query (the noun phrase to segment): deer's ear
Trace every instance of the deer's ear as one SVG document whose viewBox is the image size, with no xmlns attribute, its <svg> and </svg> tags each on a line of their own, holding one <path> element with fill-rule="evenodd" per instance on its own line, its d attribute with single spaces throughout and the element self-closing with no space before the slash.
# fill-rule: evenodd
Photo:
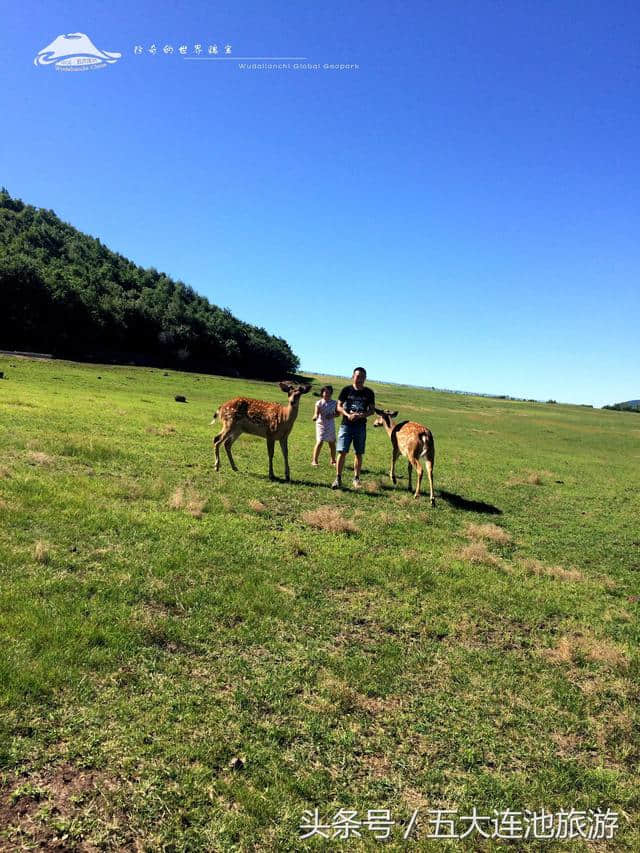
<svg viewBox="0 0 640 853">
<path fill-rule="evenodd" d="M 289 382 L 284 381 L 280 381 L 279 384 L 280 389 L 285 393 L 289 394 L 291 391 L 291 386 Z"/>
<path fill-rule="evenodd" d="M 302 394 L 308 393 L 311 389 L 312 386 L 310 385 L 304 385 L 299 387 Z"/>
<path fill-rule="evenodd" d="M 374 408 L 375 413 L 380 416 L 381 416 L 386 413 L 384 412 L 386 411 L 376 408 Z"/>
<path fill-rule="evenodd" d="M 388 412 L 389 416 L 394 419 L 398 416 L 398 411 L 394 411 L 396 412 Z"/>
</svg>

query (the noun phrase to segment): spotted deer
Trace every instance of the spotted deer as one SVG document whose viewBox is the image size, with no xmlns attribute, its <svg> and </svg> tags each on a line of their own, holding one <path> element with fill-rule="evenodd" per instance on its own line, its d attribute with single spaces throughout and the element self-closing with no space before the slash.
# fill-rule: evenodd
<svg viewBox="0 0 640 853">
<path fill-rule="evenodd" d="M 423 472 L 421 460 L 424 456 L 430 489 L 430 500 L 431 506 L 435 506 L 435 502 L 433 482 L 433 471 L 435 456 L 435 446 L 433 436 L 430 430 L 422 425 L 411 421 L 406 421 L 395 424 L 394 419 L 398 416 L 398 411 L 382 410 L 375 408 L 377 417 L 373 423 L 373 427 L 384 427 L 391 441 L 392 447 L 392 459 L 390 477 L 394 485 L 398 482 L 395 473 L 396 462 L 399 455 L 405 456 L 408 461 L 408 490 L 412 492 L 412 469 L 416 469 L 417 477 L 417 486 L 414 497 L 419 498 Z"/>
<path fill-rule="evenodd" d="M 212 425 L 218 418 L 224 426 L 221 431 L 213 440 L 215 456 L 215 470 L 220 471 L 220 446 L 224 445 L 232 470 L 238 471 L 231 453 L 231 446 L 243 432 L 266 438 L 269 463 L 269 479 L 275 479 L 273 471 L 273 457 L 275 441 L 279 441 L 284 459 L 285 469 L 285 481 L 290 482 L 290 473 L 288 459 L 288 437 L 298 414 L 298 406 L 301 395 L 310 392 L 311 385 L 297 385 L 289 382 L 281 381 L 278 387 L 289 396 L 287 405 L 241 397 L 234 398 L 221 405 L 213 416 Z"/>
</svg>

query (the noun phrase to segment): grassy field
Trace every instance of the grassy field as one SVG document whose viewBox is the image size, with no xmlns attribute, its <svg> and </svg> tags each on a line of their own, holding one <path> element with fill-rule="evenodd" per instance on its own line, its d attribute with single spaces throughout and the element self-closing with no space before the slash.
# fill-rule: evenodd
<svg viewBox="0 0 640 853">
<path fill-rule="evenodd" d="M 285 396 L 272 384 L 125 367 L 0 358 L 0 643 L 0 849 L 264 850 L 377 849 L 381 844 L 368 827 L 350 841 L 300 840 L 303 811 L 316 809 L 327 824 L 341 810 L 391 810 L 390 849 L 494 849 L 499 843 L 471 834 L 465 842 L 428 841 L 430 809 L 450 809 L 463 816 L 512 810 L 613 809 L 621 815 L 614 842 L 557 841 L 552 849 L 640 849 L 638 777 L 638 580 L 640 569 L 640 415 L 577 407 L 473 398 L 372 383 L 378 402 L 430 427 L 436 439 L 436 508 L 408 496 L 405 464 L 396 490 L 388 482 L 390 444 L 383 430 L 369 430 L 362 491 L 333 492 L 326 447 L 319 468 L 311 468 L 313 396 L 305 396 L 289 443 L 293 483 L 268 482 L 265 442 L 244 436 L 233 447 L 240 473 L 213 471 L 211 415 L 221 402 L 239 393 L 284 402 Z M 410 842 L 402 837 L 416 808 L 419 816 Z M 548 844 L 515 842 L 515 849 L 547 849 Z M 276 446 L 276 474 L 283 470 Z"/>
</svg>

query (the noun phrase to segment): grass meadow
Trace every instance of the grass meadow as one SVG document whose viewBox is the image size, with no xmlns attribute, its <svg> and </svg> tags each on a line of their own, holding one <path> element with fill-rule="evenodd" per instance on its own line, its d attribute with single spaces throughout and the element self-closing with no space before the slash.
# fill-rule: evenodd
<svg viewBox="0 0 640 853">
<path fill-rule="evenodd" d="M 465 841 L 428 840 L 428 809 L 492 815 L 494 810 L 614 809 L 621 816 L 613 842 L 513 842 L 512 849 L 639 850 L 638 621 L 640 562 L 640 415 L 587 408 L 468 397 L 371 382 L 378 404 L 431 427 L 436 441 L 436 508 L 406 493 L 406 464 L 398 463 L 399 487 L 389 483 L 390 442 L 383 430 L 369 429 L 361 491 L 334 492 L 326 446 L 318 468 L 311 468 L 313 395 L 304 396 L 289 443 L 293 483 L 268 482 L 265 441 L 244 436 L 233 447 L 240 473 L 233 474 L 223 453 L 219 475 L 213 469 L 211 416 L 221 402 L 239 394 L 286 402 L 277 385 L 148 369 L 2 357 L 0 401 L 0 849 L 126 850 L 171 851 L 378 849 L 383 844 L 368 830 L 349 840 L 299 837 L 303 811 L 316 809 L 327 823 L 339 810 L 389 809 L 393 822 L 387 849 L 497 849 L 502 842 L 470 835 Z M 416 808 L 419 816 L 410 840 L 402 837 Z M 275 473 L 284 468 L 276 445 Z"/>
</svg>

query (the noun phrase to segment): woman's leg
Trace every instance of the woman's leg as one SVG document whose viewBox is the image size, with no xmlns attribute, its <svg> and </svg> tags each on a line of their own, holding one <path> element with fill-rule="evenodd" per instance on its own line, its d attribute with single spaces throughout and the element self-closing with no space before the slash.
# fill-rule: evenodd
<svg viewBox="0 0 640 853">
<path fill-rule="evenodd" d="M 322 440 L 318 440 L 315 445 L 313 450 L 312 459 L 311 463 L 313 467 L 318 465 L 318 459 L 321 447 L 323 442 Z"/>
<path fill-rule="evenodd" d="M 328 442 L 330 451 L 331 460 L 331 464 L 334 465 L 336 464 L 336 441 L 334 440 Z"/>
</svg>

